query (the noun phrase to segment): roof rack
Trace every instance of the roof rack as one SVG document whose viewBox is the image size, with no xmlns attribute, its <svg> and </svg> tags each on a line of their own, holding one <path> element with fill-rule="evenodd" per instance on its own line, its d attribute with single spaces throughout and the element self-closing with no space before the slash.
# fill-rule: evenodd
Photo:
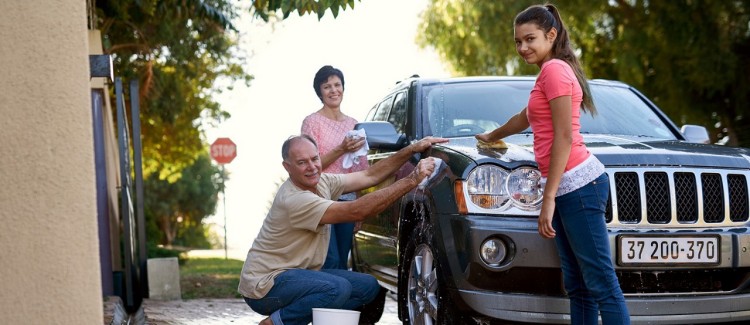
<svg viewBox="0 0 750 325">
<path fill-rule="evenodd" d="M 420 76 L 418 74 L 414 74 L 404 79 L 405 81 L 405 79 L 416 78 L 420 78 Z M 396 85 L 400 84 L 403 80 L 400 80 L 395 83 Z"/>
</svg>

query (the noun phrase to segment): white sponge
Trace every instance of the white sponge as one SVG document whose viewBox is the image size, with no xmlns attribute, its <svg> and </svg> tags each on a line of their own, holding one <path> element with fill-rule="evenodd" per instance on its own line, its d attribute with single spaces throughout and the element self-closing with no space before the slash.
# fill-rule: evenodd
<svg viewBox="0 0 750 325">
<path fill-rule="evenodd" d="M 435 167 L 432 173 L 429 177 L 425 177 L 420 183 L 418 186 L 419 191 L 420 190 L 424 190 L 429 181 L 433 179 L 438 174 L 442 167 L 443 163 L 442 159 L 435 157 L 433 157 L 435 165 Z"/>
</svg>

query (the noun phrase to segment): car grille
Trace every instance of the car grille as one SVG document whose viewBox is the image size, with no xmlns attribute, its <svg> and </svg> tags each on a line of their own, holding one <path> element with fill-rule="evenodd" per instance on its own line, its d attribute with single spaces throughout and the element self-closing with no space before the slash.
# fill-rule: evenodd
<svg viewBox="0 0 750 325">
<path fill-rule="evenodd" d="M 748 173 L 737 171 L 706 169 L 697 170 L 681 168 L 652 170 L 645 169 L 607 169 L 610 180 L 610 195 L 607 206 L 606 217 L 609 225 L 671 225 L 703 227 L 737 225 L 747 222 L 750 214 L 750 197 L 748 193 Z"/>
<path fill-rule="evenodd" d="M 662 270 L 657 272 L 639 271 L 618 271 L 617 274 L 623 293 L 627 295 L 631 294 L 682 293 L 721 292 L 731 292 L 739 289 L 743 292 L 748 292 L 748 268 L 738 269 L 716 269 L 694 270 Z"/>
</svg>

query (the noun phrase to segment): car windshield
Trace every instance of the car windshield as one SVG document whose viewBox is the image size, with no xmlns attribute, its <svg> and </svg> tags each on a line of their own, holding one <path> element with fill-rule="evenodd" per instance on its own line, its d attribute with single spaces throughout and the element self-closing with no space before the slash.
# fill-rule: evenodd
<svg viewBox="0 0 750 325">
<path fill-rule="evenodd" d="M 423 103 L 426 108 L 427 129 L 426 134 L 448 138 L 470 136 L 495 129 L 526 106 L 533 81 L 520 81 L 480 81 L 425 85 Z M 597 110 L 597 115 L 593 118 L 590 113 L 581 114 L 581 134 L 605 134 L 644 137 L 672 140 L 677 139 L 668 126 L 647 105 L 637 94 L 625 87 L 610 86 L 591 82 L 590 86 Z M 523 132 L 532 132 L 529 128 Z"/>
</svg>

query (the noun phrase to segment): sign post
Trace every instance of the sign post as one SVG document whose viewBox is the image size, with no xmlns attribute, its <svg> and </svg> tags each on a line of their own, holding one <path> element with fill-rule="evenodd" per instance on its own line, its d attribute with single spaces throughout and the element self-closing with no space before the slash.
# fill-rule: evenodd
<svg viewBox="0 0 750 325">
<path fill-rule="evenodd" d="M 237 152 L 235 143 L 229 138 L 218 138 L 210 145 L 210 153 L 212 158 L 221 165 L 222 187 L 222 195 L 224 215 L 224 237 L 225 259 L 228 259 L 227 233 L 226 210 L 226 200 L 224 188 L 225 188 L 224 169 L 224 165 L 230 163 L 236 156 Z"/>
</svg>

